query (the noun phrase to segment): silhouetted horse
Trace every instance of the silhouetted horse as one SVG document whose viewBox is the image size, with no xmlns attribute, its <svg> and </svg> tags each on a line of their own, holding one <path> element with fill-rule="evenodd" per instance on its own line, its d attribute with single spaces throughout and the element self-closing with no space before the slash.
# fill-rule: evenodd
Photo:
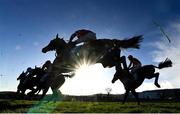
<svg viewBox="0 0 180 114">
<path fill-rule="evenodd" d="M 38 92 L 37 95 L 42 89 L 43 93 L 42 96 L 44 97 L 46 94 L 48 90 L 49 89 L 46 89 L 48 85 L 48 76 L 46 76 L 46 78 L 42 80 L 42 77 L 43 79 L 46 73 L 43 69 L 39 67 L 35 67 L 35 69 L 32 69 L 30 76 L 30 77 L 34 77 L 35 75 L 36 80 L 35 84 L 36 82 L 36 89 L 31 91 L 32 94 L 36 94 L 34 93 Z"/>
<path fill-rule="evenodd" d="M 20 80 L 20 82 L 17 88 L 17 94 L 19 94 L 24 95 L 27 89 L 30 89 L 31 91 L 35 91 L 35 88 L 34 88 L 37 84 L 37 79 L 34 77 L 29 78 L 28 75 L 27 77 L 25 72 L 24 74 L 24 70 L 17 79 L 18 80 Z"/>
<path fill-rule="evenodd" d="M 48 73 L 46 73 L 43 69 L 39 67 L 34 67 L 36 68 L 32 70 L 31 73 L 32 76 L 36 76 L 37 82 L 37 86 L 36 84 L 37 88 L 33 91 L 31 92 L 34 93 L 38 92 L 38 93 L 42 90 L 43 93 L 42 94 L 41 98 L 43 98 L 46 94 L 50 86 L 50 84 L 52 84 L 51 78 L 50 78 Z M 69 77 L 69 75 L 65 75 L 61 74 L 65 77 Z"/>
<path fill-rule="evenodd" d="M 137 88 L 142 84 L 145 78 L 150 79 L 154 78 L 155 76 L 155 84 L 157 87 L 161 87 L 160 86 L 158 83 L 158 81 L 159 73 L 155 73 L 155 68 L 161 69 L 167 67 L 171 67 L 172 65 L 172 64 L 171 60 L 167 59 L 163 62 L 160 62 L 158 66 L 159 67 L 157 67 L 153 65 L 145 65 L 141 67 L 141 68 L 137 70 L 137 79 L 135 79 L 133 75 L 126 69 L 121 69 L 115 74 L 113 80 L 112 78 L 112 83 L 113 83 L 117 80 L 119 79 L 123 84 L 125 89 L 126 90 L 125 95 L 123 102 L 123 104 L 124 104 L 127 98 L 130 91 L 131 91 L 131 92 L 135 97 L 139 105 L 140 103 L 139 98 L 137 92 L 134 90 Z M 120 62 L 119 64 L 121 64 Z"/>
<path fill-rule="evenodd" d="M 33 95 L 37 92 L 39 93 L 42 89 L 43 91 L 43 95 L 41 96 L 43 96 L 47 93 L 48 89 L 46 89 L 48 85 L 48 79 L 44 79 L 42 82 L 41 78 L 42 80 L 43 76 L 45 76 L 45 72 L 42 68 L 38 67 L 35 67 L 35 69 L 32 69 L 31 73 L 26 76 L 26 75 L 23 71 L 17 79 L 18 80 L 20 80 L 20 82 L 17 88 L 18 88 L 17 90 L 17 94 L 22 93 L 22 95 L 24 95 L 26 90 L 28 89 L 32 90 L 27 94 L 29 95 Z"/>
<path fill-rule="evenodd" d="M 58 39 L 58 34 L 55 39 L 51 40 L 49 44 L 45 47 L 42 50 L 43 53 L 45 53 L 49 51 L 56 51 L 56 57 L 54 61 L 52 66 L 52 70 L 49 74 L 51 82 L 52 82 L 50 86 L 51 86 L 53 93 L 53 94 L 57 94 L 61 92 L 58 89 L 62 86 L 65 81 L 65 77 L 61 74 L 64 73 L 75 72 L 75 69 L 76 71 L 78 65 L 82 63 L 80 62 L 85 60 L 85 61 L 91 63 L 89 64 L 102 63 L 104 67 L 106 67 L 110 64 L 104 61 L 107 60 L 106 54 L 107 55 L 109 51 L 110 50 L 115 47 L 118 48 L 126 48 L 124 49 L 131 48 L 139 48 L 139 44 L 142 40 L 143 39 L 142 36 L 133 37 L 133 38 L 125 40 L 119 40 L 113 39 L 115 40 L 105 39 L 100 39 L 96 40 L 86 43 L 82 46 L 81 47 L 78 52 L 73 52 L 74 49 L 72 45 L 65 42 L 63 39 L 59 38 Z M 111 68 L 113 66 L 115 66 L 111 64 Z"/>
</svg>

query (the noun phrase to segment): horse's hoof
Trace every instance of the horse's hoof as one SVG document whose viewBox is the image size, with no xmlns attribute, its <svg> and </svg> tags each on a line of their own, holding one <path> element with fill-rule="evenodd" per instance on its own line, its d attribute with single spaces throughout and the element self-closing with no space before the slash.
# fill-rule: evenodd
<svg viewBox="0 0 180 114">
<path fill-rule="evenodd" d="M 160 88 L 162 87 L 158 84 L 154 84 L 156 85 L 156 87 Z"/>
</svg>

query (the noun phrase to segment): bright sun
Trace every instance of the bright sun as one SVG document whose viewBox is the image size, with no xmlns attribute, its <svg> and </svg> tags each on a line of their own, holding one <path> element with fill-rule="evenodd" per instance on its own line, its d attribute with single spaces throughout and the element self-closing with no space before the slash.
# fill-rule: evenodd
<svg viewBox="0 0 180 114">
<path fill-rule="evenodd" d="M 84 64 L 80 66 L 79 69 L 76 70 L 76 76 L 81 77 L 87 76 L 87 78 L 90 78 L 91 76 L 91 78 L 97 75 L 97 73 L 100 74 L 97 72 L 102 70 L 101 67 L 94 65 L 89 66 L 85 64 Z"/>
<path fill-rule="evenodd" d="M 83 63 L 78 65 L 75 75 L 73 78 L 70 78 L 66 79 L 66 81 L 61 90 L 62 90 L 62 92 L 66 94 L 79 95 L 87 95 L 99 93 L 103 93 L 105 92 L 105 88 L 109 87 L 111 84 L 111 79 L 113 74 L 112 71 L 115 71 L 109 68 L 106 68 L 106 69 L 100 64 L 89 65 L 88 63 L 83 62 Z"/>
</svg>

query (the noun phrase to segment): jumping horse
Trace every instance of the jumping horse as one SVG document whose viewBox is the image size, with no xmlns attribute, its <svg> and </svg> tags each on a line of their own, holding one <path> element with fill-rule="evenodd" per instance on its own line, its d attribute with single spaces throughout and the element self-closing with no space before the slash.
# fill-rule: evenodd
<svg viewBox="0 0 180 114">
<path fill-rule="evenodd" d="M 121 40 L 113 39 L 100 39 L 88 42 L 81 46 L 81 48 L 77 51 L 79 52 L 73 52 L 74 48 L 78 48 L 76 46 L 69 43 L 66 43 L 63 38 L 59 38 L 57 34 L 56 36 L 57 37 L 50 41 L 50 43 L 42 49 L 42 52 L 45 53 L 49 51 L 55 51 L 56 53 L 56 57 L 54 61 L 53 60 L 52 69 L 50 73 L 49 71 L 49 79 L 51 83 L 49 83 L 49 85 L 51 88 L 53 92 L 53 95 L 56 96 L 60 95 L 61 92 L 60 92 L 59 88 L 64 84 L 66 76 L 71 77 L 73 76 L 71 74 L 72 74 L 74 74 L 77 67 L 80 62 L 85 60 L 91 62 L 91 64 L 102 63 L 104 67 L 110 66 L 109 65 L 108 60 L 111 64 L 110 67 L 116 66 L 114 65 L 116 64 L 112 64 L 110 59 L 113 59 L 113 56 L 109 56 L 108 54 L 110 49 L 111 50 L 115 48 L 115 47 L 120 49 L 124 48 L 125 49 L 132 48 L 139 49 L 140 43 L 142 40 L 143 39 L 142 36 L 136 36 L 132 38 L 128 39 Z M 70 74 L 70 75 L 64 75 L 64 73 L 70 73 Z M 118 57 L 121 55 L 116 55 L 118 59 Z"/>
<path fill-rule="evenodd" d="M 125 89 L 126 90 L 125 95 L 123 102 L 123 104 L 124 104 L 128 96 L 129 92 L 131 92 L 135 97 L 138 103 L 139 106 L 140 102 L 140 99 L 139 101 L 138 93 L 134 90 L 136 89 L 142 84 L 145 79 L 150 79 L 155 78 L 155 82 L 154 83 L 159 89 L 160 85 L 158 83 L 159 74 L 157 71 L 155 74 L 155 68 L 162 69 L 162 68 L 171 67 L 172 65 L 172 61 L 170 59 L 166 59 L 165 61 L 159 63 L 158 67 L 153 65 L 145 65 L 138 69 L 136 73 L 137 74 L 134 74 L 130 73 L 128 69 L 120 69 L 122 68 L 117 69 L 117 70 L 112 80 L 112 83 L 116 83 L 114 82 L 119 79 L 123 84 Z M 121 64 L 120 61 L 117 65 L 117 66 Z M 136 75 L 136 79 L 135 77 L 134 75 Z"/>
</svg>

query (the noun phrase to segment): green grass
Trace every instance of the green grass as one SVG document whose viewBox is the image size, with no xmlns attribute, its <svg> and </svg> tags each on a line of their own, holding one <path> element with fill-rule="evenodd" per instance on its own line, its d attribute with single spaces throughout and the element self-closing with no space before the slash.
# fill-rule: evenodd
<svg viewBox="0 0 180 114">
<path fill-rule="evenodd" d="M 9 113 L 13 112 L 20 113 L 30 112 L 39 113 L 41 112 L 46 113 L 73 113 L 77 112 L 80 113 L 110 113 L 110 112 L 115 113 L 124 113 L 128 112 L 128 113 L 132 112 L 137 113 L 162 113 L 168 113 L 172 112 L 176 113 L 180 113 L 180 103 L 158 103 L 146 102 L 140 103 L 142 104 L 138 106 L 136 102 L 129 102 L 123 105 L 122 103 L 118 102 L 75 102 L 77 101 L 71 102 L 65 102 L 61 101 L 55 102 L 38 101 L 18 100 L 0 100 L 0 113 Z"/>
</svg>

